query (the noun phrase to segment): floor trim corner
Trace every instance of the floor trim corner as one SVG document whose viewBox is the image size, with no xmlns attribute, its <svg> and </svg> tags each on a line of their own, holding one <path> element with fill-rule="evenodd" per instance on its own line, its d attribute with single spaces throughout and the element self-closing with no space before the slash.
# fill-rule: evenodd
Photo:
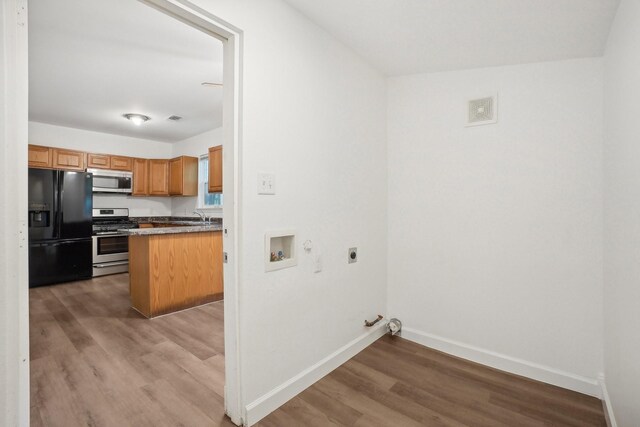
<svg viewBox="0 0 640 427">
<path fill-rule="evenodd" d="M 562 371 L 557 369 L 495 352 L 445 338 L 430 334 L 414 329 L 406 327 L 402 329 L 401 336 L 406 339 L 428 347 L 465 359 L 500 370 L 564 388 L 592 396 L 600 398 L 602 390 L 597 380 Z"/>
<path fill-rule="evenodd" d="M 386 322 L 381 322 L 373 328 L 321 360 L 317 363 L 260 397 L 246 406 L 246 411 L 245 421 L 247 427 L 256 423 L 269 414 L 306 389 L 370 345 L 386 333 Z"/>
<path fill-rule="evenodd" d="M 608 427 L 617 427 L 617 425 L 613 411 L 612 403 L 606 386 L 604 373 L 598 376 L 598 382 L 600 386 L 601 390 L 601 398 L 606 421 Z"/>
</svg>

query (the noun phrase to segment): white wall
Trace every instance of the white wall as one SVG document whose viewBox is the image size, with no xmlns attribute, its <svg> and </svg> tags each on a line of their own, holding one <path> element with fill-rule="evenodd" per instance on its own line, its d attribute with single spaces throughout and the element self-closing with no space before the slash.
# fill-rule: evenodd
<svg viewBox="0 0 640 427">
<path fill-rule="evenodd" d="M 385 79 L 338 42 L 279 0 L 197 0 L 196 4 L 244 31 L 242 161 L 242 234 L 241 238 L 240 339 L 244 403 L 252 402 L 318 362 L 365 332 L 362 321 L 383 312 L 386 305 L 386 204 Z M 267 230 L 297 229 L 299 262 L 296 267 L 269 273 L 264 273 L 264 235 Z M 324 248 L 324 271 L 312 274 L 311 257 L 304 254 L 300 245 L 307 239 Z M 257 174 L 262 171 L 275 173 L 277 194 L 273 196 L 257 196 Z M 359 246 L 360 260 L 357 264 L 347 265 L 347 248 Z"/>
<path fill-rule="evenodd" d="M 605 319 L 605 373 L 607 386 L 618 425 L 622 427 L 640 425 L 640 263 L 640 144 L 638 120 L 640 115 L 640 50 L 640 2 L 633 0 L 622 0 L 610 36 L 605 56 L 605 149 L 604 153 L 605 175 L 605 275 L 604 313 Z"/>
<path fill-rule="evenodd" d="M 172 157 L 176 157 L 184 155 L 189 156 L 199 157 L 204 154 L 208 154 L 208 148 L 213 146 L 222 145 L 223 140 L 222 128 L 220 127 L 178 142 L 173 144 Z M 193 211 L 198 208 L 198 197 L 176 197 L 172 199 L 172 211 L 174 216 L 193 216 Z M 221 217 L 221 212 L 208 209 L 206 215 Z"/>
<path fill-rule="evenodd" d="M 29 143 L 84 151 L 89 152 L 147 158 L 171 158 L 174 144 L 145 139 L 129 137 L 111 134 L 29 121 Z"/>
<path fill-rule="evenodd" d="M 389 314 L 402 320 L 405 327 L 496 353 L 551 368 L 588 379 L 586 386 L 595 390 L 595 378 L 602 369 L 602 62 L 599 58 L 391 78 L 388 87 L 389 237 Z M 464 128 L 467 100 L 488 95 L 499 92 L 499 122 L 495 125 Z"/>
<path fill-rule="evenodd" d="M 147 158 L 169 158 L 173 157 L 174 144 L 144 139 L 128 137 L 110 134 L 35 122 L 29 122 L 29 143 L 33 144 L 80 150 L 88 152 Z M 94 208 L 129 208 L 131 216 L 172 216 L 172 198 L 166 197 L 137 197 L 118 195 L 95 194 L 93 200 Z"/>
<path fill-rule="evenodd" d="M 208 148 L 215 146 L 222 145 L 223 142 L 222 127 L 217 128 L 181 141 L 172 144 L 172 157 L 176 157 L 184 155 L 198 157 L 204 154 L 208 154 Z"/>
</svg>

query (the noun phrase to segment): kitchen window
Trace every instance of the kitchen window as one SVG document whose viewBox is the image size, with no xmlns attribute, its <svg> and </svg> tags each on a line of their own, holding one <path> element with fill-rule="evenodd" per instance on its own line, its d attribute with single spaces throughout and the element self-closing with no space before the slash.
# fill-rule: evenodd
<svg viewBox="0 0 640 427">
<path fill-rule="evenodd" d="M 208 193 L 208 177 L 209 163 L 208 154 L 200 155 L 199 166 L 199 178 L 198 201 L 198 209 L 222 209 L 223 197 L 221 193 Z"/>
</svg>

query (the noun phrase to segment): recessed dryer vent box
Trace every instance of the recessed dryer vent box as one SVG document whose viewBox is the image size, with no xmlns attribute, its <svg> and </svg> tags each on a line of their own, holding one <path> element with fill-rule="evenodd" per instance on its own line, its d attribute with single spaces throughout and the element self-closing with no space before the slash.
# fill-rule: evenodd
<svg viewBox="0 0 640 427">
<path fill-rule="evenodd" d="M 281 231 L 279 232 L 267 232 L 265 235 L 265 272 L 273 271 L 297 265 L 296 250 L 296 234 L 292 231 Z"/>
</svg>

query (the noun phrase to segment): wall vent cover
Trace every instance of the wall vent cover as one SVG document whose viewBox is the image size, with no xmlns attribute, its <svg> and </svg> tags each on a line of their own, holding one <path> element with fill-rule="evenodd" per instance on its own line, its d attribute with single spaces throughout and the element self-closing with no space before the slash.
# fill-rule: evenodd
<svg viewBox="0 0 640 427">
<path fill-rule="evenodd" d="M 493 124 L 497 122 L 497 95 L 471 100 L 468 103 L 468 109 L 466 126 L 473 126 L 489 124 Z"/>
</svg>

